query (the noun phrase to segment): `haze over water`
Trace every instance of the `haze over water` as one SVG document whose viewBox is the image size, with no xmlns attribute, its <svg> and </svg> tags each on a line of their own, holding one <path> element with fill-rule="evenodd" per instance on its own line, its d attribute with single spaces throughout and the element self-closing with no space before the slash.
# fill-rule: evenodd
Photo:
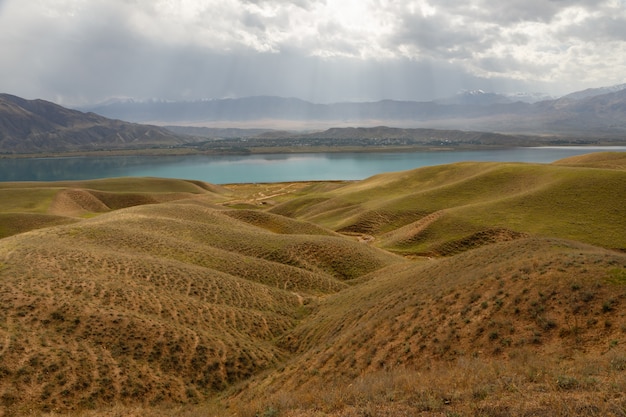
<svg viewBox="0 0 626 417">
<path fill-rule="evenodd" d="M 47 181 L 78 180 L 119 177 L 157 177 L 199 180 L 216 184 L 266 182 L 283 182 L 317 180 L 359 180 L 384 172 L 391 172 L 464 161 L 486 161 L 548 163 L 571 156 L 600 151 L 626 151 L 624 146 L 608 147 L 551 147 L 469 151 L 446 151 L 395 153 L 328 153 L 274 154 L 235 156 L 165 156 L 161 157 L 145 156 L 93 157 L 0 159 L 0 181 Z"/>
</svg>

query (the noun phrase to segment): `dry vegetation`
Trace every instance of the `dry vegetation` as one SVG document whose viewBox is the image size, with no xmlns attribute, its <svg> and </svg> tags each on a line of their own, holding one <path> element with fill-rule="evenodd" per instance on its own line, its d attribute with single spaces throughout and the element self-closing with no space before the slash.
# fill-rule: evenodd
<svg viewBox="0 0 626 417">
<path fill-rule="evenodd" d="M 626 256 L 568 241 L 528 238 L 515 242 L 504 242 L 440 260 L 393 266 L 373 273 L 368 281 L 325 300 L 317 311 L 283 338 L 283 343 L 298 358 L 286 364 L 280 375 L 273 374 L 248 386 L 237 399 L 239 404 L 247 404 L 250 393 L 257 399 L 262 391 L 267 398 L 253 405 L 254 409 L 320 409 L 332 415 L 361 415 L 369 409 L 371 415 L 411 415 L 434 412 L 463 415 L 582 415 L 572 410 L 585 406 L 598 411 L 594 415 L 622 415 L 625 402 L 626 376 L 620 369 L 625 360 L 626 324 L 622 307 L 626 300 L 624 273 Z M 330 385 L 338 387 L 332 392 L 319 389 Z M 243 408 L 243 414 L 254 415 L 253 411 Z M 384 414 L 379 407 L 395 410 Z M 346 412 L 345 408 L 354 408 L 352 414 Z"/>
<path fill-rule="evenodd" d="M 552 165 L 464 163 L 382 175 L 360 182 L 245 184 L 220 187 L 198 182 L 144 178 L 61 183 L 0 183 L 0 387 L 0 416 L 201 416 L 235 415 L 243 417 L 302 416 L 626 416 L 626 173 L 622 154 L 599 154 Z"/>
<path fill-rule="evenodd" d="M 609 169 L 617 169 L 622 170 L 626 169 L 626 154 L 622 152 L 598 152 L 600 153 L 587 154 L 566 158 L 555 162 L 556 165 L 587 167 Z"/>
</svg>

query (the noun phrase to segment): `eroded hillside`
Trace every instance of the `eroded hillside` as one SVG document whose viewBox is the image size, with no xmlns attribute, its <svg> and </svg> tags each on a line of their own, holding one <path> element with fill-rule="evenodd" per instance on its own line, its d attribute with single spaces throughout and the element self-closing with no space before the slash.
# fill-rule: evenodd
<svg viewBox="0 0 626 417">
<path fill-rule="evenodd" d="M 343 415 L 623 415 L 626 409 L 626 228 L 626 172 L 615 155 L 597 155 L 550 165 L 487 163 L 463 163 L 376 176 L 363 181 L 280 184 L 243 184 L 220 187 L 198 182 L 146 178 L 56 183 L 5 183 L 0 188 L 0 415 L 39 415 L 46 412 L 97 415 Z"/>
<path fill-rule="evenodd" d="M 603 415 L 619 415 L 624 406 L 626 327 L 624 308 L 626 301 L 626 258 L 623 254 L 569 241 L 541 238 L 524 238 L 514 242 L 497 243 L 444 259 L 395 265 L 372 273 L 365 282 L 326 299 L 312 315 L 282 337 L 283 346 L 296 356 L 276 375 L 255 381 L 233 401 L 244 405 L 256 398 L 255 410 L 281 409 L 309 415 L 310 409 L 322 409 L 333 415 L 438 415 L 432 413 L 457 412 L 463 415 L 586 415 L 579 412 L 591 404 Z M 491 413 L 479 414 L 481 408 Z"/>
<path fill-rule="evenodd" d="M 167 203 L 147 204 L 121 209 L 67 225 L 33 230 L 0 240 L 2 327 L 3 390 L 16 409 L 34 403 L 47 410 L 105 406 L 112 401 L 149 403 L 198 401 L 277 363 L 286 357 L 274 341 L 306 314 L 307 304 L 321 295 L 345 289 L 345 282 L 401 260 L 395 256 L 303 222 L 266 215 L 257 219 L 250 213 L 216 207 L 213 195 Z"/>
</svg>

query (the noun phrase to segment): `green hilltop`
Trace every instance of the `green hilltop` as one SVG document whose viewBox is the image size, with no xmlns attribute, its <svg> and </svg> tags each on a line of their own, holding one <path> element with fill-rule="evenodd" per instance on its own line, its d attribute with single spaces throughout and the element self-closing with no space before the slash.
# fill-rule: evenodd
<svg viewBox="0 0 626 417">
<path fill-rule="evenodd" d="M 407 254 L 425 254 L 438 250 L 439 246 L 493 231 L 500 234 L 504 228 L 512 232 L 569 238 L 609 248 L 626 249 L 626 220 L 623 197 L 626 193 L 623 170 L 609 170 L 581 167 L 516 163 L 466 163 L 422 168 L 400 173 L 382 174 L 329 192 L 309 194 L 272 208 L 271 212 L 310 221 L 340 232 L 369 235 L 376 238 L 375 244 L 390 250 Z"/>
</svg>

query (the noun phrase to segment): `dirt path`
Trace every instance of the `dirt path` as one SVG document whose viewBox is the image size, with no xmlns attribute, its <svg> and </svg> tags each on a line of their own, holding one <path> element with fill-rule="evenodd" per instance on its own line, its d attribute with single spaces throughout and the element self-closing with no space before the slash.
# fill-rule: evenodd
<svg viewBox="0 0 626 417">
<path fill-rule="evenodd" d="M 258 184 L 252 189 L 250 194 L 246 197 L 242 197 L 224 202 L 223 205 L 244 204 L 250 204 L 257 205 L 266 203 L 270 199 L 289 194 L 294 192 L 309 185 L 311 183 L 303 182 L 293 182 L 295 183 L 275 184 Z M 232 186 L 240 195 L 244 187 L 249 187 L 252 185 L 250 184 L 239 186 Z M 275 186 L 280 186 L 280 188 L 275 188 Z"/>
</svg>

